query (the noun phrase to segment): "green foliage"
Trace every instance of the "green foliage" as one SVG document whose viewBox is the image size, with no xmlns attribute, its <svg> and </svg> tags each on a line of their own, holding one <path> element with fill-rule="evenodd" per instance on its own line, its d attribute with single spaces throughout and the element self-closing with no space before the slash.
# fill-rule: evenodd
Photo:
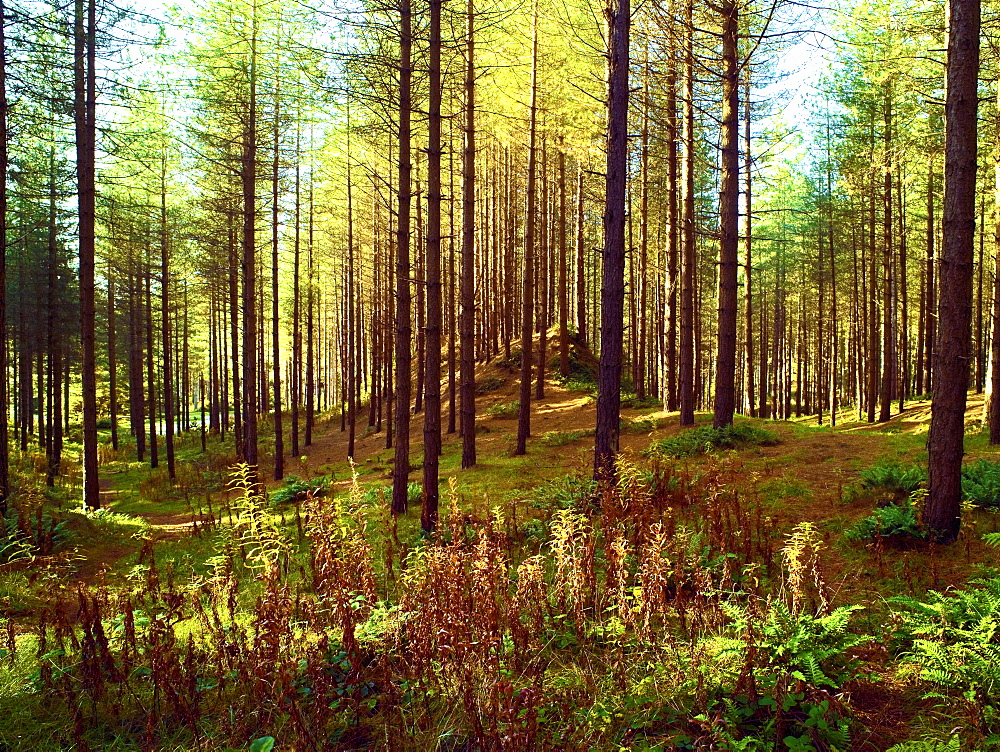
<svg viewBox="0 0 1000 752">
<path fill-rule="evenodd" d="M 654 443 L 646 450 L 647 456 L 658 456 L 672 458 L 683 458 L 724 449 L 741 449 L 753 446 L 773 446 L 780 442 L 777 435 L 764 429 L 748 424 L 733 424 L 724 428 L 718 429 L 706 426 L 691 429 Z"/>
<path fill-rule="evenodd" d="M 500 419 L 512 419 L 518 417 L 520 406 L 519 400 L 515 400 L 507 403 L 496 403 L 487 407 L 487 413 L 490 417 Z"/>
<path fill-rule="evenodd" d="M 92 524 L 96 527 L 99 534 L 108 537 L 132 537 L 139 538 L 144 537 L 149 531 L 149 522 L 144 518 L 113 511 L 105 507 L 91 512 L 88 516 Z"/>
<path fill-rule="evenodd" d="M 9 508 L 7 518 L 0 518 L 0 564 L 30 559 L 37 555 L 48 555 L 59 549 L 68 539 L 70 535 L 66 520 L 55 517 L 38 498 L 32 497 L 27 507 Z"/>
<path fill-rule="evenodd" d="M 645 416 L 632 419 L 621 415 L 619 426 L 620 433 L 647 433 L 662 427 L 663 423 L 661 419 L 650 416 Z"/>
<path fill-rule="evenodd" d="M 497 390 L 503 387 L 507 383 L 505 379 L 494 376 L 488 376 L 476 382 L 476 392 L 477 396 L 482 396 Z"/>
<path fill-rule="evenodd" d="M 1000 463 L 980 459 L 975 462 L 964 466 L 962 472 L 962 488 L 964 497 L 978 506 L 991 508 L 1000 507 Z"/>
<path fill-rule="evenodd" d="M 557 447 L 569 444 L 579 440 L 585 437 L 593 435 L 594 431 L 591 429 L 587 430 L 561 431 L 551 431 L 543 433 L 539 442 L 546 446 Z"/>
<path fill-rule="evenodd" d="M 917 666 L 919 677 L 935 687 L 927 696 L 944 697 L 946 693 L 958 693 L 968 702 L 983 709 L 984 716 L 997 716 L 999 709 L 996 698 L 1000 687 L 1000 577 L 976 581 L 970 587 L 943 593 L 931 590 L 923 600 L 909 597 L 897 597 L 889 601 L 903 607 L 902 621 L 895 636 L 906 646 L 902 657 Z"/>
<path fill-rule="evenodd" d="M 265 737 L 261 737 L 253 741 L 249 749 L 249 752 L 271 752 L 275 745 L 275 741 L 274 737 L 266 736 Z"/>
<path fill-rule="evenodd" d="M 876 538 L 900 537 L 921 540 L 926 539 L 926 533 L 922 528 L 917 517 L 916 511 L 910 503 L 890 505 L 875 509 L 870 516 L 859 521 L 845 531 L 845 536 L 850 540 L 872 540 Z"/>
<path fill-rule="evenodd" d="M 926 482 L 926 472 L 923 468 L 916 466 L 904 466 L 897 463 L 881 462 L 860 472 L 862 488 L 877 490 L 882 490 L 894 493 L 904 493 L 909 494 L 921 487 Z"/>
<path fill-rule="evenodd" d="M 304 500 L 310 491 L 315 496 L 323 495 L 328 491 L 330 482 L 328 477 L 322 476 L 308 480 L 301 479 L 296 476 L 288 476 L 282 486 L 271 492 L 271 499 L 273 504 L 280 504 Z"/>
<path fill-rule="evenodd" d="M 634 393 L 624 391 L 621 395 L 621 409 L 642 409 L 659 407 L 663 406 L 661 400 L 655 396 L 647 396 L 641 399 Z"/>
<path fill-rule="evenodd" d="M 713 740 L 721 750 L 774 750 L 776 735 L 787 750 L 848 749 L 849 723 L 843 708 L 832 693 L 854 675 L 855 663 L 847 651 L 870 638 L 849 631 L 852 615 L 860 606 L 841 607 L 826 615 L 794 611 L 780 599 L 765 603 L 764 612 L 745 605 L 722 604 L 722 609 L 733 619 L 722 654 L 741 667 L 736 686 L 723 685 L 712 690 L 715 697 L 707 712 L 695 719 L 717 718 Z"/>
<path fill-rule="evenodd" d="M 579 475 L 569 474 L 555 478 L 549 482 L 536 487 L 531 490 L 529 498 L 531 506 L 537 509 L 543 509 L 552 511 L 583 507 L 592 497 L 596 487 L 592 478 Z"/>
<path fill-rule="evenodd" d="M 739 635 L 754 634 L 760 655 L 766 662 L 764 668 L 764 674 L 781 675 L 806 683 L 812 687 L 837 689 L 854 674 L 854 662 L 846 652 L 871 638 L 848 630 L 854 612 L 864 609 L 861 605 L 842 606 L 825 615 L 817 615 L 803 611 L 795 614 L 782 600 L 772 600 L 764 614 L 755 613 L 745 605 L 723 604 L 722 608 L 732 620 L 732 631 Z M 746 646 L 741 638 L 732 639 L 729 649 L 738 658 Z"/>
<path fill-rule="evenodd" d="M 391 486 L 384 486 L 382 487 L 372 487 L 367 489 L 361 497 L 362 503 L 367 506 L 374 506 L 383 501 L 387 504 L 392 492 Z M 422 485 L 418 482 L 410 482 L 407 486 L 407 491 L 408 503 L 412 504 L 421 500 L 422 496 Z"/>
<path fill-rule="evenodd" d="M 961 752 L 960 736 L 954 735 L 946 742 L 938 740 L 930 740 L 908 741 L 890 747 L 886 752 Z"/>
</svg>

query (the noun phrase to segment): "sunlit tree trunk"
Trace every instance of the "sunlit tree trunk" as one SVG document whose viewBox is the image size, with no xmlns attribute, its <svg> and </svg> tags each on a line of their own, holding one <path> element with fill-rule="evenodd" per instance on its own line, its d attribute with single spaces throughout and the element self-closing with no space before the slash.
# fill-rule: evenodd
<svg viewBox="0 0 1000 752">
<path fill-rule="evenodd" d="M 964 443 L 966 401 L 969 375 L 972 276 L 975 224 L 975 203 L 977 163 L 977 128 L 980 14 L 980 0 L 950 0 L 948 7 L 948 51 L 946 72 L 945 135 L 945 170 L 943 228 L 939 301 L 939 331 L 928 445 L 929 493 L 925 504 L 923 520 L 937 542 L 950 543 L 958 536 L 961 519 L 961 472 Z"/>
</svg>

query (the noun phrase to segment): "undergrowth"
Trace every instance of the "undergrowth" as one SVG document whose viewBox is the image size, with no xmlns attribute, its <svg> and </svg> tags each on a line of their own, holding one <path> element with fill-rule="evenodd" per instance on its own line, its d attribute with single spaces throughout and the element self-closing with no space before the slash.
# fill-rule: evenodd
<svg viewBox="0 0 1000 752">
<path fill-rule="evenodd" d="M 742 449 L 753 446 L 773 446 L 779 442 L 777 434 L 749 424 L 733 424 L 719 429 L 706 426 L 690 429 L 652 444 L 646 451 L 648 455 L 669 458 L 683 458 L 720 450 L 733 449 Z"/>
</svg>

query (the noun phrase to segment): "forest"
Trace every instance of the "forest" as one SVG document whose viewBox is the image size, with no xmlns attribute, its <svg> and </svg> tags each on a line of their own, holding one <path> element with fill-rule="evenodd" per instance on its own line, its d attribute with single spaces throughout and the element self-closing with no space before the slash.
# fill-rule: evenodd
<svg viewBox="0 0 1000 752">
<path fill-rule="evenodd" d="M 0 752 L 426 750 L 446 752 L 734 750 L 949 752 L 1000 749 L 1000 309 L 1000 6 L 994 0 L 451 0 L 182 0 L 176 4 L 122 0 L 0 0 Z"/>
</svg>

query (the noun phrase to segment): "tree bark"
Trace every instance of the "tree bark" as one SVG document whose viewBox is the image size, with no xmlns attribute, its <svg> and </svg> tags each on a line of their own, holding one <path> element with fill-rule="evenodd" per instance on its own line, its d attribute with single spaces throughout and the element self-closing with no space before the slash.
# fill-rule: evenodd
<svg viewBox="0 0 1000 752">
<path fill-rule="evenodd" d="M 975 203 L 977 163 L 977 91 L 979 64 L 980 0 L 950 0 L 948 7 L 948 45 L 945 114 L 945 186 L 939 312 L 939 334 L 928 445 L 929 491 L 924 510 L 924 520 L 934 540 L 944 544 L 954 541 L 960 529 L 961 495 L 961 470 L 964 447 L 965 410 L 969 375 L 972 275 L 975 227 Z"/>
<path fill-rule="evenodd" d="M 533 11 L 532 62 L 529 125 L 529 142 L 527 188 L 527 204 L 525 222 L 524 274 L 522 287 L 520 392 L 517 443 L 514 455 L 526 455 L 526 444 L 530 431 L 530 418 L 532 338 L 534 290 L 533 283 L 534 271 L 536 191 L 537 86 L 538 60 L 538 2 L 535 0 Z"/>
<path fill-rule="evenodd" d="M 75 0 L 74 114 L 76 138 L 79 220 L 79 271 L 81 348 L 82 354 L 81 367 L 83 415 L 83 453 L 83 506 L 88 509 L 98 509 L 100 505 L 98 466 L 95 312 L 95 197 L 96 93 L 96 0 L 88 0 L 85 25 L 84 0 Z"/>
<path fill-rule="evenodd" d="M 426 268 L 427 292 L 426 363 L 426 380 L 424 436 L 422 528 L 426 534 L 436 529 L 438 515 L 439 456 L 441 452 L 441 327 L 442 323 L 441 276 L 441 161 L 442 154 L 441 133 L 441 14 L 442 0 L 430 0 L 429 61 L 428 182 Z"/>
<path fill-rule="evenodd" d="M 720 245 L 718 343 L 716 366 L 714 418 L 713 425 L 717 430 L 732 424 L 735 411 L 737 321 L 737 282 L 739 229 L 739 89 L 737 56 L 738 12 L 736 0 L 725 0 L 720 7 L 723 18 L 722 42 L 723 88 L 721 139 L 721 159 L 722 169 L 720 195 Z"/>
<path fill-rule="evenodd" d="M 601 304 L 601 337 L 595 443 L 594 471 L 595 481 L 610 481 L 614 476 L 614 464 L 619 445 L 620 400 L 624 320 L 625 225 L 628 136 L 630 0 L 609 0 L 605 13 L 608 26 L 608 65 L 606 187 Z"/>
<path fill-rule="evenodd" d="M 396 262 L 395 381 L 395 439 L 391 511 L 395 515 L 406 513 L 408 504 L 407 489 L 409 473 L 411 368 L 410 271 L 409 243 L 411 190 L 410 132 L 411 84 L 412 12 L 410 0 L 399 0 L 400 30 L 397 209 Z"/>
</svg>

